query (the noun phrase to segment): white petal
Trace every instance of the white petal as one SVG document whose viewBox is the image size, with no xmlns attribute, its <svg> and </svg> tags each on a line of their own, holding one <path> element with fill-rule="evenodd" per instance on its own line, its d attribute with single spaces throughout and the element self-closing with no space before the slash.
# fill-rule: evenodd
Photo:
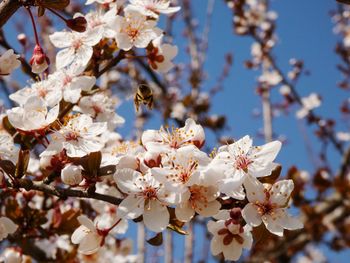
<svg viewBox="0 0 350 263">
<path fill-rule="evenodd" d="M 144 209 L 144 201 L 143 197 L 136 197 L 134 194 L 127 196 L 121 203 L 118 207 L 117 212 L 118 217 L 132 219 L 134 219 L 138 217 L 143 213 Z"/>
<path fill-rule="evenodd" d="M 81 254 L 89 255 L 93 254 L 99 250 L 102 239 L 102 237 L 98 235 L 93 233 L 89 233 L 80 243 L 78 250 L 78 252 L 83 253 Z"/>
<path fill-rule="evenodd" d="M 71 240 L 73 244 L 79 244 L 85 237 L 90 231 L 91 230 L 87 229 L 84 225 L 81 225 L 74 231 L 71 237 Z"/>
<path fill-rule="evenodd" d="M 143 220 L 146 227 L 152 231 L 156 232 L 160 232 L 164 230 L 167 226 L 169 223 L 170 216 L 166 206 L 162 205 L 159 201 L 155 200 L 151 200 L 148 204 L 144 204 L 146 205 L 145 210 L 143 216 Z"/>
<path fill-rule="evenodd" d="M 4 226 L 6 230 L 9 234 L 12 234 L 17 230 L 18 226 L 10 219 L 6 217 L 1 217 L 0 220 L 0 224 L 1 222 Z"/>
<path fill-rule="evenodd" d="M 303 228 L 303 223 L 297 218 L 289 216 L 291 215 L 286 214 L 286 216 L 280 220 L 282 226 L 286 229 L 290 230 L 294 230 Z"/>
<path fill-rule="evenodd" d="M 113 177 L 114 179 L 121 191 L 128 194 L 129 193 L 137 193 L 141 191 L 135 183 L 138 179 L 142 177 L 141 173 L 138 172 L 134 170 L 128 168 L 124 168 L 116 171 Z"/>
<path fill-rule="evenodd" d="M 215 215 L 218 213 L 221 206 L 220 202 L 216 200 L 206 203 L 201 203 L 197 202 L 196 204 L 197 204 L 196 212 L 202 216 L 205 217 L 207 217 Z"/>
<path fill-rule="evenodd" d="M 242 253 L 242 247 L 234 238 L 229 246 L 223 246 L 223 252 L 225 260 L 230 260 L 237 261 L 240 257 Z"/>
<path fill-rule="evenodd" d="M 247 176 L 244 181 L 244 186 L 246 190 L 247 196 L 249 202 L 253 203 L 257 201 L 263 202 L 264 201 L 266 196 L 264 191 L 265 191 L 264 185 L 258 181 L 255 177 L 249 176 Z"/>
<path fill-rule="evenodd" d="M 92 231 L 95 231 L 95 227 L 92 221 L 88 217 L 84 215 L 80 215 L 77 219 L 78 219 L 79 223 Z"/>
<path fill-rule="evenodd" d="M 247 223 L 248 224 L 255 227 L 256 226 L 260 225 L 262 221 L 261 218 L 261 217 L 256 208 L 254 204 L 248 203 L 242 210 L 242 215 L 244 219 Z"/>
<path fill-rule="evenodd" d="M 283 228 L 279 223 L 279 222 L 278 218 L 274 217 L 273 219 L 270 215 L 266 215 L 262 217 L 264 223 L 268 231 L 269 231 L 274 234 L 282 237 L 283 235 Z"/>
<path fill-rule="evenodd" d="M 91 58 L 93 53 L 93 48 L 89 46 L 85 45 L 82 45 L 76 52 L 76 62 L 82 66 L 86 66 Z"/>
<path fill-rule="evenodd" d="M 272 203 L 277 204 L 281 206 L 286 206 L 289 198 L 294 188 L 294 184 L 292 180 L 283 180 L 276 182 L 272 187 L 270 191 L 271 196 L 270 199 Z"/>
<path fill-rule="evenodd" d="M 175 210 L 176 218 L 181 221 L 186 222 L 188 221 L 194 216 L 195 212 L 191 206 L 189 202 L 184 202 L 177 206 L 176 206 Z"/>
<path fill-rule="evenodd" d="M 60 69 L 68 65 L 74 60 L 75 56 L 75 52 L 73 48 L 68 48 L 61 50 L 57 53 L 56 58 L 56 65 L 57 69 Z"/>
<path fill-rule="evenodd" d="M 52 42 L 55 47 L 60 48 L 65 48 L 71 46 L 72 37 L 72 33 L 68 32 L 55 32 L 55 33 L 49 36 L 50 41 Z"/>
</svg>

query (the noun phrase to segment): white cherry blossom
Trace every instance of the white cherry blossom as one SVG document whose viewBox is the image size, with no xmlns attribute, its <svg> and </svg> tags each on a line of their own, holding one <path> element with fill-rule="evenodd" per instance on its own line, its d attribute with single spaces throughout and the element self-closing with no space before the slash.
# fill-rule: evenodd
<svg viewBox="0 0 350 263">
<path fill-rule="evenodd" d="M 19 55 L 15 54 L 13 50 L 11 49 L 8 50 L 0 56 L 0 76 L 3 75 L 8 75 L 15 69 L 19 67 L 20 67 L 21 63 L 19 59 L 20 57 Z"/>
<path fill-rule="evenodd" d="M 115 174 L 114 178 L 120 190 L 128 195 L 121 203 L 118 207 L 118 215 L 130 219 L 134 219 L 142 215 L 145 226 L 149 229 L 155 232 L 161 232 L 167 227 L 170 217 L 167 206 L 170 200 L 175 202 L 175 197 L 173 200 L 170 192 L 165 191 L 160 182 L 158 182 L 150 173 L 143 174 L 137 171 L 127 168 L 118 170 Z"/>
<path fill-rule="evenodd" d="M 313 93 L 308 96 L 301 99 L 302 101 L 302 108 L 296 112 L 296 117 L 299 119 L 305 118 L 309 113 L 312 110 L 319 107 L 321 104 L 321 100 L 319 96 L 315 93 Z"/>
<path fill-rule="evenodd" d="M 146 149 L 158 152 L 168 152 L 179 148 L 189 144 L 192 144 L 200 148 L 204 145 L 205 140 L 205 136 L 203 128 L 199 125 L 195 123 L 194 119 L 187 119 L 183 128 L 173 128 L 170 130 L 162 126 L 160 130 L 146 130 L 142 135 L 141 139 L 142 143 Z"/>
<path fill-rule="evenodd" d="M 17 129 L 24 132 L 40 132 L 48 128 L 52 123 L 56 121 L 59 113 L 59 104 L 49 110 L 44 100 L 36 96 L 32 96 L 27 100 L 23 106 L 13 108 L 7 111 L 8 118 L 10 123 Z"/>
<path fill-rule="evenodd" d="M 136 10 L 143 14 L 143 15 L 148 16 L 155 18 L 158 18 L 159 14 L 171 14 L 177 12 L 182 8 L 178 7 L 170 7 L 170 0 L 129 0 L 130 4 L 131 5 L 128 5 L 126 9 L 131 9 Z"/>
<path fill-rule="evenodd" d="M 193 145 L 187 145 L 177 150 L 176 152 L 167 154 L 162 156 L 162 167 L 156 167 L 151 169 L 151 172 L 157 180 L 164 184 L 170 191 L 189 194 L 188 186 L 195 184 L 201 184 L 203 180 L 201 175 L 201 171 L 205 168 L 204 167 L 210 163 L 210 159 L 205 153 L 200 151 Z"/>
<path fill-rule="evenodd" d="M 242 216 L 249 225 L 254 226 L 258 226 L 263 222 L 268 230 L 272 233 L 279 236 L 283 236 L 283 229 L 294 230 L 304 227 L 302 223 L 299 219 L 291 217 L 287 212 L 287 208 L 289 201 L 290 195 L 294 188 L 294 184 L 292 180 L 283 180 L 271 185 L 264 186 L 256 179 L 251 177 L 246 181 L 245 186 L 249 203 L 244 208 L 242 211 Z"/>
<path fill-rule="evenodd" d="M 57 131 L 52 135 L 52 139 L 49 145 L 46 150 L 42 152 L 40 156 L 49 156 L 60 153 L 64 149 L 65 149 L 69 157 L 82 157 L 92 152 L 100 151 L 103 146 L 98 135 L 102 134 L 107 128 L 106 123 L 96 122 L 95 124 L 89 115 L 79 115 L 72 118 L 66 125 L 61 127 L 61 129 Z"/>
<path fill-rule="evenodd" d="M 246 136 L 232 144 L 220 147 L 217 154 L 214 159 L 212 165 L 213 169 L 208 169 L 208 177 L 217 175 L 221 176 L 219 183 L 219 191 L 228 195 L 240 199 L 244 199 L 244 194 L 242 190 L 242 185 L 249 174 L 254 177 L 262 177 L 270 175 L 276 165 L 273 161 L 276 157 L 281 147 L 281 142 L 277 141 L 274 141 L 261 146 L 253 146 L 253 140 L 248 136 Z"/>
<path fill-rule="evenodd" d="M 50 40 L 56 48 L 64 48 L 58 52 L 56 56 L 56 67 L 59 69 L 69 65 L 74 62 L 84 67 L 87 65 L 92 56 L 93 52 L 93 46 L 97 44 L 101 38 L 101 30 L 99 28 L 83 33 L 73 32 L 66 31 L 56 32 L 49 36 Z"/>
<path fill-rule="evenodd" d="M 116 100 L 107 96 L 106 94 L 102 93 L 96 93 L 95 95 L 83 97 L 79 102 L 79 106 L 76 110 L 90 116 L 95 120 L 99 122 L 107 122 L 109 130 L 114 130 L 115 128 L 124 124 L 125 120 L 115 112 L 116 104 Z"/>
<path fill-rule="evenodd" d="M 117 16 L 116 21 L 116 41 L 119 48 L 126 51 L 130 50 L 134 46 L 138 48 L 146 48 L 151 41 L 161 35 L 162 31 L 156 27 L 156 21 L 152 20 L 148 20 L 145 16 L 136 11 L 131 10 L 126 12 L 124 17 L 120 16 Z"/>
<path fill-rule="evenodd" d="M 72 64 L 69 68 L 56 71 L 55 73 L 49 76 L 49 79 L 56 90 L 60 90 L 62 93 L 62 98 L 67 102 L 76 103 L 81 96 L 81 91 L 90 91 L 96 82 L 96 78 L 93 76 L 89 76 L 83 75 L 84 67 L 79 64 Z"/>
<path fill-rule="evenodd" d="M 191 220 L 193 216 L 197 213 L 203 217 L 207 217 L 212 216 L 218 213 L 221 206 L 220 202 L 215 199 L 219 196 L 219 193 L 217 187 L 213 186 L 191 185 L 189 189 L 190 194 L 188 199 L 181 203 L 176 206 L 175 210 L 176 218 L 179 220 L 187 222 L 187 221 Z"/>
<path fill-rule="evenodd" d="M 84 215 L 78 216 L 78 220 L 81 225 L 74 232 L 71 237 L 72 244 L 79 244 L 78 252 L 86 255 L 90 255 L 96 253 L 100 248 L 100 247 L 104 245 L 106 237 L 110 232 L 112 228 L 103 229 L 98 228 L 98 221 L 95 222 L 95 225 L 89 218 Z M 114 224 L 116 225 L 121 221 L 118 221 Z"/>
<path fill-rule="evenodd" d="M 88 30 L 97 30 L 102 33 L 100 33 L 101 39 L 104 38 L 112 38 L 115 36 L 116 32 L 113 28 L 115 26 L 117 14 L 117 10 L 116 8 L 112 8 L 109 10 L 105 13 L 104 14 L 100 8 L 96 11 L 89 12 L 85 17 L 87 21 L 88 25 Z"/>
<path fill-rule="evenodd" d="M 11 100 L 12 100 L 20 105 L 24 105 L 30 97 L 35 96 L 42 98 L 46 103 L 48 107 L 53 107 L 59 103 L 62 98 L 62 92 L 61 90 L 56 88 L 53 81 L 49 80 L 50 79 L 46 79 L 41 81 L 35 82 L 29 87 L 28 86 L 22 89 L 21 89 L 14 93 L 9 96 Z"/>
</svg>

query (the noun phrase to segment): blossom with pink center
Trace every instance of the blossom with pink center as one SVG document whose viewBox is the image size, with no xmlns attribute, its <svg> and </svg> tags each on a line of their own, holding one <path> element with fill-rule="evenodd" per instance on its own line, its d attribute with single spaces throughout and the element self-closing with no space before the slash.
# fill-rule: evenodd
<svg viewBox="0 0 350 263">
<path fill-rule="evenodd" d="M 114 178 L 120 190 L 126 194 L 127 196 L 118 207 L 118 215 L 124 218 L 130 219 L 134 219 L 142 215 L 145 226 L 152 231 L 157 232 L 163 231 L 168 225 L 170 217 L 167 207 L 168 204 L 176 202 L 174 195 L 170 192 L 166 191 L 161 183 L 158 181 L 149 173 L 143 174 L 137 171 L 127 168 L 118 170 L 115 174 Z"/>
<path fill-rule="evenodd" d="M 78 252 L 86 255 L 90 255 L 96 253 L 104 244 L 107 236 L 115 226 L 119 224 L 121 220 L 119 219 L 109 228 L 99 228 L 99 223 L 96 219 L 95 225 L 89 218 L 84 215 L 78 216 L 78 220 L 81 225 L 74 232 L 71 237 L 72 244 L 79 244 Z"/>
<path fill-rule="evenodd" d="M 163 127 L 159 130 L 146 130 L 142 135 L 141 141 L 145 148 L 152 151 L 159 152 L 170 152 L 175 149 L 178 149 L 182 147 L 190 144 L 194 145 L 199 148 L 203 147 L 205 140 L 205 136 L 203 128 L 199 125 L 192 119 L 187 119 L 183 128 L 174 128 L 170 130 Z"/>
<path fill-rule="evenodd" d="M 283 180 L 271 185 L 264 185 L 255 178 L 251 177 L 245 182 L 245 186 L 249 203 L 244 208 L 242 211 L 242 216 L 249 225 L 254 226 L 258 226 L 263 222 L 267 229 L 272 233 L 279 236 L 283 236 L 283 229 L 293 230 L 302 228 L 303 224 L 299 219 L 291 217 L 287 212 L 290 195 L 294 188 L 294 184 L 292 180 Z"/>
<path fill-rule="evenodd" d="M 126 51 L 130 50 L 134 46 L 138 48 L 146 48 L 151 41 L 161 35 L 162 31 L 156 27 L 156 21 L 151 20 L 147 20 L 145 16 L 136 11 L 131 10 L 125 12 L 125 17 L 117 16 L 116 21 L 116 32 L 117 32 L 115 37 L 118 47 L 119 48 Z"/>
<path fill-rule="evenodd" d="M 192 219 L 196 212 L 203 217 L 207 217 L 212 216 L 218 213 L 221 206 L 220 202 L 215 199 L 219 196 L 219 193 L 217 187 L 212 186 L 193 185 L 189 187 L 189 195 L 188 200 L 186 200 L 177 205 L 175 209 L 176 219 L 186 222 Z"/>
<path fill-rule="evenodd" d="M 41 132 L 46 130 L 52 123 L 56 121 L 59 113 L 59 104 L 49 110 L 44 100 L 36 96 L 32 96 L 27 100 L 23 106 L 13 108 L 7 111 L 9 121 L 17 130 L 25 132 L 38 133 L 40 134 Z"/>
<path fill-rule="evenodd" d="M 62 91 L 56 88 L 54 84 L 51 80 L 45 79 L 40 81 L 32 83 L 30 87 L 28 86 L 13 93 L 9 96 L 11 100 L 12 100 L 20 105 L 24 105 L 30 97 L 35 96 L 42 98 L 44 100 L 48 107 L 53 107 L 59 103 L 62 98 Z"/>
<path fill-rule="evenodd" d="M 72 157 L 82 157 L 92 152 L 95 152 L 101 150 L 103 146 L 103 144 L 98 136 L 104 132 L 107 128 L 107 124 L 104 122 L 96 122 L 94 123 L 90 116 L 86 115 L 79 115 L 74 117 L 64 126 L 63 126 L 51 136 L 52 139 L 46 150 L 42 152 L 40 156 L 51 156 L 60 153 L 64 149 L 66 150 L 67 156 Z"/>
<path fill-rule="evenodd" d="M 112 132 L 115 128 L 124 124 L 125 120 L 115 112 L 115 109 L 117 104 L 117 100 L 110 97 L 106 94 L 102 93 L 97 93 L 91 96 L 82 97 L 76 109 L 78 111 L 91 116 L 95 120 L 101 122 L 108 122 L 108 127 Z"/>
<path fill-rule="evenodd" d="M 246 136 L 232 144 L 220 147 L 217 154 L 210 165 L 207 170 L 207 177 L 211 177 L 211 181 L 215 180 L 219 180 L 219 191 L 229 196 L 239 199 L 244 199 L 243 185 L 248 174 L 254 177 L 262 177 L 270 175 L 277 165 L 273 162 L 276 157 L 281 147 L 281 142 L 277 141 L 274 141 L 261 146 L 252 146 L 252 139 L 248 136 Z"/>
<path fill-rule="evenodd" d="M 155 167 L 151 169 L 152 175 L 159 181 L 164 184 L 165 187 L 174 192 L 189 195 L 189 191 L 188 186 L 195 184 L 199 184 L 203 183 L 203 177 L 201 173 L 204 169 L 210 162 L 210 159 L 207 154 L 199 150 L 193 145 L 188 145 L 179 149 L 172 153 L 162 154 L 162 163 L 161 167 Z"/>
<path fill-rule="evenodd" d="M 63 50 L 59 51 L 56 56 L 56 67 L 59 69 L 69 65 L 74 62 L 78 64 L 83 67 L 86 67 L 93 54 L 93 46 L 99 42 L 101 38 L 101 32 L 98 28 L 87 31 L 83 33 L 63 31 L 61 32 L 56 32 L 49 36 L 50 40 L 55 47 L 59 48 L 63 48 Z"/>
<path fill-rule="evenodd" d="M 49 75 L 49 79 L 56 90 L 60 90 L 62 95 L 61 95 L 63 99 L 67 102 L 76 103 L 80 99 L 82 91 L 90 91 L 96 82 L 96 78 L 93 76 L 89 76 L 83 75 L 84 67 L 79 64 L 73 64 L 66 69 L 62 69 L 57 71 L 53 74 Z"/>
</svg>

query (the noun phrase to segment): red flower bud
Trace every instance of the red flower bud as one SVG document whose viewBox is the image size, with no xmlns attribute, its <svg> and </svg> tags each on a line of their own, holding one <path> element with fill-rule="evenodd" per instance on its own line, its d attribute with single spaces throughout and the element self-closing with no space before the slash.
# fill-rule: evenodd
<svg viewBox="0 0 350 263">
<path fill-rule="evenodd" d="M 37 74 L 40 73 L 41 73 L 47 69 L 50 62 L 48 57 L 46 55 L 41 47 L 42 46 L 36 45 L 34 48 L 33 55 L 31 59 L 30 60 L 30 64 L 32 67 L 32 72 Z"/>
<path fill-rule="evenodd" d="M 66 21 L 66 25 L 71 29 L 78 32 L 85 32 L 87 27 L 87 22 L 85 18 L 81 16 L 79 17 L 75 17 L 77 18 L 70 19 Z"/>
</svg>

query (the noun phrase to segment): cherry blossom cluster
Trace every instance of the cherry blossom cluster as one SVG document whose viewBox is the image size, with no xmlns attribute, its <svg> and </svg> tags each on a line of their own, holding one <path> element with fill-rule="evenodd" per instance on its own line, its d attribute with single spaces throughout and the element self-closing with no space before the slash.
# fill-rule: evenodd
<svg viewBox="0 0 350 263">
<path fill-rule="evenodd" d="M 45 239 L 38 239 L 35 244 L 44 250 L 48 258 L 56 258 L 57 249 L 71 252 L 76 244 L 80 261 L 85 262 L 90 257 L 99 262 L 109 262 L 112 257 L 119 262 L 137 262 L 137 257 L 131 254 L 130 240 L 117 240 L 116 236 L 122 235 L 127 231 L 128 221 L 142 222 L 148 230 L 158 233 L 172 227 L 175 220 L 185 224 L 199 217 L 210 219 L 207 225 L 208 231 L 212 234 L 211 251 L 214 256 L 222 254 L 226 260 L 239 260 L 243 249 L 250 249 L 253 242 L 252 228 L 262 225 L 274 235 L 283 236 L 284 229 L 293 230 L 304 227 L 300 220 L 291 216 L 287 211 L 294 186 L 292 179 L 267 183 L 263 179 L 270 176 L 279 166 L 274 162 L 281 147 L 281 142 L 275 141 L 256 147 L 249 136 L 220 147 L 209 154 L 204 151 L 205 135 L 203 127 L 190 117 L 181 128 L 163 126 L 158 130 L 145 130 L 138 141 L 127 141 L 115 130 L 126 121 L 115 112 L 119 100 L 107 90 L 96 87 L 97 77 L 87 71 L 96 46 L 103 41 L 114 43 L 118 50 L 128 52 L 134 49 L 145 49 L 145 55 L 151 68 L 160 72 L 168 72 L 173 66 L 172 59 L 177 55 L 177 46 L 162 43 L 163 32 L 157 25 L 160 14 L 171 14 L 179 11 L 181 7 L 171 7 L 168 0 L 131 0 L 123 9 L 118 2 L 103 0 L 94 1 L 88 0 L 87 5 L 97 2 L 98 10 L 74 15 L 74 31 L 54 32 L 49 38 L 53 45 L 61 50 L 56 55 L 55 70 L 9 96 L 16 105 L 1 116 L 3 126 L 0 131 L 0 160 L 9 167 L 11 162 L 16 168 L 16 176 L 2 166 L 0 182 L 3 187 L 21 188 L 21 178 L 30 179 L 31 183 L 15 194 L 20 209 L 25 209 L 25 204 L 35 209 L 42 208 L 44 197 L 40 191 L 53 187 L 85 194 L 94 216 L 93 220 L 83 213 L 78 200 L 72 197 L 65 200 L 54 199 L 45 220 L 39 227 L 50 232 L 59 219 L 74 211 L 78 225 L 73 234 L 54 234 Z M 19 58 L 12 50 L 8 50 L 0 58 L 0 75 L 7 75 L 20 65 Z M 47 71 L 49 64 L 41 47 L 37 45 L 31 63 L 34 74 Z M 16 225 L 10 218 L 3 216 L 0 220 L 0 239 L 22 232 L 23 226 Z M 23 258 L 22 252 L 9 247 L 2 255 L 6 260 Z M 118 204 L 95 199 L 95 195 L 114 198 Z M 23 175 L 19 174 L 19 167 L 27 157 L 28 162 Z M 267 18 L 258 18 L 252 13 L 249 17 L 257 19 L 252 26 L 258 26 L 261 21 Z M 274 19 L 272 14 L 267 19 Z"/>
</svg>

